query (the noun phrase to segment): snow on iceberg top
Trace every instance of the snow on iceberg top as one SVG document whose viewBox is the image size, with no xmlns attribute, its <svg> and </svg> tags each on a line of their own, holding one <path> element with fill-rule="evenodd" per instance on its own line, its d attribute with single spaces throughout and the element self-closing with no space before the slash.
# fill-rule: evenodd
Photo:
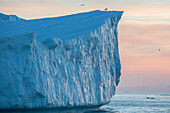
<svg viewBox="0 0 170 113">
<path fill-rule="evenodd" d="M 28 33 L 33 32 L 37 33 L 36 34 L 36 38 L 38 41 L 42 41 L 48 38 L 56 37 L 61 39 L 64 40 L 76 38 L 84 34 L 89 33 L 93 31 L 104 24 L 106 19 L 115 17 L 117 18 L 117 22 L 119 21 L 123 12 L 124 11 L 104 11 L 97 10 L 93 11 L 84 13 L 80 13 L 71 15 L 64 16 L 51 18 L 46 18 L 29 20 L 19 21 L 10 21 L 6 22 L 0 21 L 0 37 L 16 35 Z"/>
<path fill-rule="evenodd" d="M 12 21 L 16 21 L 25 20 L 21 18 L 20 18 L 15 15 L 8 15 L 0 13 L 0 22 Z"/>
</svg>

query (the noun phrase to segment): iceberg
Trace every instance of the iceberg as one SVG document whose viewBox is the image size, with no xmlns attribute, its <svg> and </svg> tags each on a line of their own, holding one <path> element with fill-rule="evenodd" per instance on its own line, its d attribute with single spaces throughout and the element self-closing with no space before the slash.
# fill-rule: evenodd
<svg viewBox="0 0 170 113">
<path fill-rule="evenodd" d="M 121 68 L 118 45 L 118 32 L 117 27 L 123 13 L 122 11 L 102 11 L 96 10 L 94 11 L 52 18 L 46 18 L 29 20 L 11 21 L 0 21 L 0 95 L 0 109 L 28 109 L 51 108 L 71 107 L 92 106 L 100 106 L 110 102 L 111 98 L 115 93 L 116 87 L 119 83 L 121 72 Z"/>
</svg>

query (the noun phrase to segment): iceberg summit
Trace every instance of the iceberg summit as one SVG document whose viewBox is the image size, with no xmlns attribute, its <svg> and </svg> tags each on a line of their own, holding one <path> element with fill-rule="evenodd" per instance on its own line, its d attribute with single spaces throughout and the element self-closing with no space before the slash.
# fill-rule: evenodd
<svg viewBox="0 0 170 113">
<path fill-rule="evenodd" d="M 115 94 L 116 86 L 118 85 L 121 73 L 121 69 L 118 46 L 118 32 L 117 27 L 123 13 L 122 11 L 102 11 L 97 10 L 88 12 L 64 16 L 52 18 L 32 19 L 34 20 L 14 19 L 10 20 L 6 14 L 5 16 L 8 21 L 4 21 L 0 14 L 0 90 L 0 109 L 30 109 L 53 108 L 71 107 L 96 106 L 100 106 L 108 103 L 113 95 Z M 16 15 L 12 17 L 18 18 Z"/>
</svg>

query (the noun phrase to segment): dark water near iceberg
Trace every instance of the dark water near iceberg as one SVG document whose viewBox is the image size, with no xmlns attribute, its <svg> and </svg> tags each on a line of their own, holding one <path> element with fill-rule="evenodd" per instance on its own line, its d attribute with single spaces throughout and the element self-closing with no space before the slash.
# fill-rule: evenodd
<svg viewBox="0 0 170 113">
<path fill-rule="evenodd" d="M 110 103 L 99 108 L 80 108 L 66 109 L 62 109 L 54 110 L 56 109 L 50 110 L 32 111 L 25 111 L 9 112 L 7 113 L 170 113 L 170 94 L 137 94 L 123 93 L 119 93 L 112 97 L 112 98 Z"/>
</svg>

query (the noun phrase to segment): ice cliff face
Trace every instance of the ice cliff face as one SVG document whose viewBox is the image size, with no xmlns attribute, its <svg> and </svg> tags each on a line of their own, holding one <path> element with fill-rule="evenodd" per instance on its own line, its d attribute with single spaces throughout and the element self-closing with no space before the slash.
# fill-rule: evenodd
<svg viewBox="0 0 170 113">
<path fill-rule="evenodd" d="M 118 40 L 117 25 L 123 12 L 111 11 L 92 11 L 94 12 L 83 13 L 75 15 L 71 15 L 64 17 L 45 19 L 31 20 L 19 22 L 11 22 L 7 23 L 1 22 L 0 33 L 0 99 L 0 109 L 15 109 L 44 108 L 65 107 L 88 106 L 102 105 L 108 103 L 115 92 L 116 86 L 119 82 L 121 65 L 120 64 L 118 45 Z M 80 22 L 77 22 L 76 18 L 80 19 Z M 65 23 L 71 23 L 72 27 Z M 33 30 L 36 33 L 28 33 Z M 57 33 L 60 37 L 55 37 Z M 92 18 L 83 18 L 88 16 Z M 61 22 L 67 22 L 62 24 L 59 24 Z M 13 25 L 13 30 L 10 30 Z M 55 21 L 59 19 L 62 21 Z M 23 33 L 28 32 L 27 35 Z M 55 25 L 57 23 L 59 27 Z M 80 26 L 77 28 L 73 27 Z M 58 30 L 54 29 L 57 27 Z"/>
</svg>

